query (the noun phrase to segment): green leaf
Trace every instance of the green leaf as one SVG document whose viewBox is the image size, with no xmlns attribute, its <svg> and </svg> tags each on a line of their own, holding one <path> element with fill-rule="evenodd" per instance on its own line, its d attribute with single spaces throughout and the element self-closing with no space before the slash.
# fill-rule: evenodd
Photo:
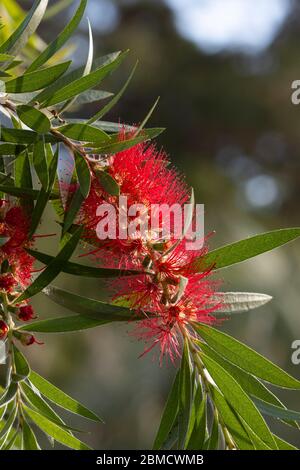
<svg viewBox="0 0 300 470">
<path fill-rule="evenodd" d="M 179 373 L 177 373 L 169 394 L 163 413 L 160 423 L 158 431 L 153 445 L 153 450 L 158 450 L 162 448 L 175 424 L 178 413 L 179 389 Z"/>
<path fill-rule="evenodd" d="M 47 87 L 52 83 L 56 81 L 59 77 L 63 75 L 69 67 L 71 63 L 70 61 L 63 63 L 46 68 L 35 72 L 27 73 L 21 76 L 8 81 L 7 81 L 5 85 L 7 93 L 21 93 L 37 91 Z"/>
<path fill-rule="evenodd" d="M 9 386 L 7 390 L 1 395 L 0 400 L 0 407 L 9 403 L 14 399 L 18 389 L 18 387 L 17 383 L 13 382 L 9 385 Z"/>
<path fill-rule="evenodd" d="M 104 325 L 110 322 L 116 320 L 109 317 L 105 320 L 101 317 L 97 320 L 96 318 L 91 318 L 88 316 L 81 315 L 77 315 L 71 316 L 70 315 L 66 317 L 61 317 L 38 321 L 31 323 L 21 327 L 20 330 L 25 331 L 44 333 L 62 333 L 80 331 L 93 328 Z M 115 321 L 126 320 L 124 319 L 119 319 Z"/>
<path fill-rule="evenodd" d="M 8 155 L 13 156 L 17 155 L 23 151 L 24 150 L 24 146 L 20 145 L 10 144 L 1 144 L 0 147 L 0 155 Z"/>
<path fill-rule="evenodd" d="M 88 419 L 98 422 L 102 422 L 101 418 L 98 417 L 95 413 L 91 411 L 83 405 L 69 396 L 45 379 L 35 372 L 31 371 L 30 378 L 30 382 L 47 398 L 58 406 L 62 407 L 64 409 Z"/>
<path fill-rule="evenodd" d="M 104 121 L 99 121 L 93 123 L 93 124 L 103 130 L 110 133 L 118 133 L 123 130 L 129 133 L 132 133 L 136 130 L 136 126 L 131 126 L 127 124 Z M 72 119 L 72 122 L 77 122 L 81 120 L 76 119 Z"/>
<path fill-rule="evenodd" d="M 273 436 L 276 442 L 279 449 L 280 450 L 299 450 L 296 447 L 288 443 L 284 440 L 280 438 L 274 434 L 273 435 Z"/>
<path fill-rule="evenodd" d="M 59 416 L 49 405 L 42 397 L 36 387 L 33 384 L 34 390 L 31 386 L 24 382 L 21 382 L 21 389 L 23 394 L 32 406 L 44 416 L 48 418 L 52 421 L 61 426 L 65 426 L 64 422 Z"/>
<path fill-rule="evenodd" d="M 207 419 L 206 407 L 207 403 L 205 394 L 203 394 L 200 386 L 199 385 L 193 400 L 193 404 L 195 416 L 195 421 L 191 431 L 190 437 L 189 437 L 186 448 L 189 450 L 199 450 L 203 448 L 204 443 L 206 435 Z"/>
<path fill-rule="evenodd" d="M 7 437 L 13 425 L 17 415 L 17 407 L 13 407 L 3 427 L 0 432 L 0 439 L 8 438 Z M 6 439 L 4 441 L 5 443 Z"/>
<path fill-rule="evenodd" d="M 65 136 L 77 141 L 101 143 L 102 142 L 109 141 L 110 137 L 103 131 L 98 128 L 87 125 L 81 124 L 69 124 L 62 126 L 55 129 Z"/>
<path fill-rule="evenodd" d="M 255 397 L 253 397 L 253 400 L 258 409 L 265 415 L 267 415 L 278 419 L 285 420 L 291 420 L 300 422 L 300 412 L 282 408 Z"/>
<path fill-rule="evenodd" d="M 12 55 L 1 53 L 0 56 L 0 62 L 4 62 L 9 61 L 14 59 L 14 56 Z"/>
<path fill-rule="evenodd" d="M 110 321 L 118 321 L 139 320 L 146 317 L 143 315 L 139 315 L 128 308 L 92 299 L 78 295 L 51 285 L 43 289 L 43 293 L 56 303 L 70 310 L 83 316 L 86 316 L 92 319 Z M 151 316 L 149 312 L 144 313 Z"/>
<path fill-rule="evenodd" d="M 224 246 L 212 251 L 205 256 L 196 259 L 194 263 L 199 272 L 211 267 L 216 270 L 244 261 L 261 254 L 274 249 L 294 240 L 300 236 L 300 228 L 289 228 L 287 229 L 281 229 L 261 234 Z"/>
<path fill-rule="evenodd" d="M 34 205 L 32 200 L 33 192 L 32 185 L 33 187 L 32 180 L 31 167 L 30 165 L 28 151 L 26 150 L 19 155 L 14 164 L 15 176 L 15 187 L 14 189 L 16 197 L 19 190 L 19 198 L 21 194 L 20 202 L 22 207 L 28 216 L 31 217 Z M 25 194 L 25 188 L 28 188 Z M 21 196 L 23 192 L 24 196 Z M 15 194 L 9 193 L 13 195 Z"/>
<path fill-rule="evenodd" d="M 158 128 L 156 129 L 151 129 L 145 130 L 143 134 L 138 136 L 134 138 L 130 138 L 126 140 L 120 140 L 116 142 L 110 143 L 89 151 L 89 153 L 98 154 L 112 154 L 123 151 L 132 147 L 138 144 L 154 138 L 158 136 L 163 130 Z"/>
<path fill-rule="evenodd" d="M 85 70 L 85 66 L 82 66 L 66 74 L 60 78 L 46 89 L 41 92 L 34 98 L 37 102 L 41 103 L 52 97 L 53 93 L 71 84 L 75 81 L 81 78 Z M 98 68 L 104 65 L 106 65 L 114 61 L 120 54 L 120 52 L 115 52 L 99 58 L 94 61 L 93 68 Z M 86 121 L 83 122 L 86 123 Z"/>
<path fill-rule="evenodd" d="M 291 376 L 267 359 L 262 356 L 252 349 L 226 334 L 206 325 L 200 324 L 195 326 L 196 330 L 203 339 L 216 351 L 223 357 L 244 370 L 272 384 L 285 388 L 296 389 L 300 389 L 300 382 Z"/>
<path fill-rule="evenodd" d="M 37 140 L 39 136 L 36 132 L 28 130 L 18 129 L 9 128 L 1 127 L 1 140 L 4 142 L 9 142 L 23 145 L 34 144 Z M 56 143 L 57 139 L 53 136 L 48 133 L 45 137 L 45 142 L 50 143 Z"/>
<path fill-rule="evenodd" d="M 4 444 L 6 445 L 1 447 L 1 450 L 11 450 L 16 444 L 17 439 L 19 436 L 19 432 L 18 430 L 13 433 L 11 439 L 10 437 L 11 431 L 9 434 L 7 439 L 8 441 L 8 442 Z"/>
<path fill-rule="evenodd" d="M 49 183 L 49 179 L 48 166 L 46 156 L 46 152 L 44 139 L 40 138 L 34 145 L 33 152 L 33 163 L 35 170 L 44 190 L 47 191 Z"/>
<path fill-rule="evenodd" d="M 100 119 L 106 114 L 115 106 L 122 96 L 127 88 L 135 72 L 138 63 L 137 61 L 129 77 L 120 91 L 113 97 L 111 101 L 86 122 L 89 124 L 91 124 Z"/>
<path fill-rule="evenodd" d="M 23 405 L 26 413 L 33 422 L 44 432 L 52 437 L 58 442 L 66 446 L 76 450 L 91 450 L 87 445 L 83 443 L 78 439 L 71 435 L 66 431 L 39 413 L 29 408 L 25 405 Z"/>
<path fill-rule="evenodd" d="M 268 445 L 263 442 L 251 428 L 242 418 L 241 420 L 243 425 L 248 435 L 256 450 L 272 450 Z M 275 439 L 274 440 L 276 443 Z"/>
<path fill-rule="evenodd" d="M 25 357 L 15 345 L 13 345 L 13 352 L 15 368 L 15 372 L 20 380 L 24 380 L 29 376 L 30 372 L 30 368 L 28 363 Z"/>
<path fill-rule="evenodd" d="M 94 46 L 92 30 L 91 25 L 89 19 L 87 19 L 88 23 L 89 37 L 89 45 L 88 54 L 85 67 L 83 71 L 83 76 L 87 76 L 91 72 L 93 64 L 94 54 Z M 59 107 L 58 113 L 60 114 L 70 108 L 74 102 L 76 100 L 77 96 L 75 96 L 64 103 L 60 109 Z"/>
<path fill-rule="evenodd" d="M 140 133 L 143 129 L 149 120 L 153 113 L 156 108 L 160 98 L 159 96 L 154 103 L 140 125 L 135 133 L 135 135 L 141 134 Z"/>
<path fill-rule="evenodd" d="M 49 170 L 49 178 L 48 183 L 46 186 L 47 189 L 42 188 L 39 193 L 39 195 L 35 206 L 32 215 L 29 236 L 30 237 L 35 233 L 48 201 L 50 198 L 54 183 L 56 175 L 57 166 L 59 151 L 59 146 L 57 146 L 57 149 L 50 163 Z M 47 167 L 46 154 L 45 156 L 45 164 Z M 46 177 L 44 182 L 46 184 Z M 45 148 L 44 152 L 47 150 Z M 48 166 L 47 169 L 48 172 Z"/>
<path fill-rule="evenodd" d="M 17 107 L 17 113 L 21 121 L 29 127 L 35 131 L 41 134 L 48 133 L 50 130 L 51 125 L 49 120 L 45 114 L 33 107 L 26 105 L 21 105 Z"/>
<path fill-rule="evenodd" d="M 211 432 L 206 446 L 207 450 L 217 450 L 219 445 L 219 423 L 214 414 L 212 425 Z"/>
<path fill-rule="evenodd" d="M 216 316 L 224 314 L 232 314 L 246 312 L 250 310 L 255 309 L 264 305 L 272 300 L 271 296 L 265 294 L 242 292 L 223 292 L 216 296 L 216 300 L 221 300 L 222 302 L 221 307 L 215 312 Z"/>
<path fill-rule="evenodd" d="M 81 105 L 96 102 L 102 100 L 104 100 L 114 95 L 112 93 L 102 90 L 98 90 L 92 89 L 86 91 L 82 93 L 76 97 L 76 103 L 77 105 Z M 91 124 L 88 120 L 87 124 Z"/>
<path fill-rule="evenodd" d="M 44 289 L 52 280 L 56 278 L 58 274 L 62 271 L 64 263 L 70 258 L 76 248 L 80 238 L 82 231 L 82 226 L 76 230 L 76 231 L 65 245 L 60 251 L 56 257 L 47 267 L 36 279 L 15 301 L 15 303 L 19 303 L 30 297 L 32 297 Z"/>
<path fill-rule="evenodd" d="M 40 450 L 40 448 L 35 435 L 31 428 L 25 419 L 24 421 L 23 419 L 22 428 L 22 449 L 27 450 Z"/>
<path fill-rule="evenodd" d="M 80 209 L 84 200 L 84 196 L 82 194 L 80 187 L 78 187 L 73 195 L 69 206 L 67 211 L 64 212 L 64 216 L 63 229 L 62 234 L 64 235 L 69 230 L 73 223 L 76 216 L 77 216 L 78 212 Z"/>
<path fill-rule="evenodd" d="M 113 278 L 123 276 L 129 276 L 136 275 L 140 274 L 140 271 L 128 270 L 122 270 L 110 268 L 97 268 L 92 266 L 88 266 L 77 263 L 74 263 L 69 261 L 64 264 L 62 272 L 70 274 L 84 277 L 99 278 Z M 50 255 L 33 250 L 29 249 L 28 248 L 27 252 L 39 261 L 47 265 L 55 258 Z"/>
<path fill-rule="evenodd" d="M 191 370 L 188 347 L 187 343 L 185 343 L 182 357 L 181 366 L 179 374 L 179 399 L 178 422 L 179 428 L 178 445 L 178 449 L 186 448 L 185 445 L 187 433 L 189 426 L 189 422 L 191 409 L 192 387 L 191 374 L 192 376 Z"/>
<path fill-rule="evenodd" d="M 28 14 L 21 23 L 16 30 L 0 47 L 0 52 L 5 53 L 7 52 L 13 55 L 17 54 L 24 46 L 27 42 L 29 38 L 35 31 L 39 25 L 41 21 L 46 10 L 48 4 L 48 0 L 36 0 Z"/>
<path fill-rule="evenodd" d="M 85 200 L 89 194 L 90 190 L 91 180 L 91 173 L 88 162 L 87 161 L 85 157 L 77 152 L 75 152 L 74 155 L 76 172 L 77 176 L 80 186 L 80 190 Z"/>
<path fill-rule="evenodd" d="M 277 397 L 271 392 L 256 378 L 252 375 L 235 365 L 225 359 L 212 349 L 205 343 L 199 342 L 199 346 L 202 351 L 210 357 L 217 362 L 229 373 L 230 373 L 241 386 L 245 392 L 252 396 L 253 401 L 255 397 L 275 405 L 285 410 L 285 407 Z M 285 423 L 298 428 L 297 423 L 293 422 L 287 422 Z"/>
<path fill-rule="evenodd" d="M 59 51 L 72 35 L 78 26 L 82 18 L 86 8 L 87 0 L 81 0 L 80 4 L 75 14 L 69 23 L 53 42 L 47 46 L 45 50 L 36 58 L 30 66 L 27 71 L 31 72 L 39 68 L 45 63 L 58 51 Z"/>
<path fill-rule="evenodd" d="M 34 190 L 30 188 L 22 187 L 4 186 L 0 185 L 0 192 L 6 193 L 16 197 L 29 199 L 30 200 L 34 200 L 38 199 L 40 193 L 38 190 Z M 51 199 L 59 199 L 59 195 L 55 193 L 51 194 Z"/>
<path fill-rule="evenodd" d="M 52 93 L 52 95 L 43 102 L 41 106 L 46 107 L 60 103 L 76 96 L 85 91 L 94 87 L 100 83 L 106 76 L 119 66 L 122 61 L 127 54 L 127 52 L 123 52 L 112 62 L 108 64 L 103 66 L 87 75 L 80 78 L 68 84 L 64 87 Z"/>
<path fill-rule="evenodd" d="M 243 390 L 236 380 L 216 362 L 208 356 L 201 352 L 201 358 L 209 373 L 230 405 L 245 421 L 252 429 L 255 429 L 256 434 L 268 445 L 272 448 L 276 448 L 276 445 L 269 429 L 263 418 L 247 394 Z"/>
<path fill-rule="evenodd" d="M 230 406 L 224 397 L 217 388 L 211 387 L 211 391 L 212 399 L 214 405 L 221 420 L 226 426 L 230 433 L 233 438 L 235 445 L 241 450 L 253 450 L 254 447 L 238 416 Z M 219 417 L 218 415 L 218 420 L 215 416 L 215 420 L 219 421 Z"/>
<path fill-rule="evenodd" d="M 120 194 L 120 188 L 117 182 L 107 171 L 95 169 L 95 171 L 94 172 L 102 187 L 109 195 L 115 196 L 119 196 Z"/>
</svg>

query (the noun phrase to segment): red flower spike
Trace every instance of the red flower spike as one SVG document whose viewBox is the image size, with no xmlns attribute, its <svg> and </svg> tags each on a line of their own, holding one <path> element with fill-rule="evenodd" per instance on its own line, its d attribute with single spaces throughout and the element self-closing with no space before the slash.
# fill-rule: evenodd
<svg viewBox="0 0 300 470">
<path fill-rule="evenodd" d="M 3 237 L 7 237 L 7 242 L 0 247 L 0 264 L 7 260 L 12 271 L 12 275 L 15 281 L 15 285 L 19 284 L 21 288 L 27 286 L 30 282 L 34 258 L 27 253 L 25 249 L 30 247 L 32 243 L 29 239 L 30 220 L 21 206 L 13 205 L 11 201 L 0 200 L 1 204 L 1 212 L 0 235 Z M 2 288 L 8 292 L 15 286 L 12 283 L 12 278 L 9 282 L 6 289 L 4 283 Z M 0 283 L 0 290 L 1 288 L 1 281 Z"/>
</svg>

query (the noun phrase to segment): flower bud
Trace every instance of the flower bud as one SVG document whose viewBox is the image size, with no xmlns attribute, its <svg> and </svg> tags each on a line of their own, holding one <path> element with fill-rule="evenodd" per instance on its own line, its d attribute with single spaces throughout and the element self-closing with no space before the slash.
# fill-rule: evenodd
<svg viewBox="0 0 300 470">
<path fill-rule="evenodd" d="M 24 321 L 29 321 L 35 318 L 36 318 L 33 309 L 31 305 L 25 305 L 20 307 L 17 313 L 18 317 L 19 320 Z"/>
<path fill-rule="evenodd" d="M 2 320 L 0 320 L 0 340 L 4 340 L 6 337 L 9 330 L 8 325 Z"/>
<path fill-rule="evenodd" d="M 35 343 L 41 345 L 45 343 L 41 342 L 40 342 L 36 340 L 35 336 L 29 333 L 22 333 L 19 337 L 20 342 L 25 346 L 29 346 Z"/>
</svg>

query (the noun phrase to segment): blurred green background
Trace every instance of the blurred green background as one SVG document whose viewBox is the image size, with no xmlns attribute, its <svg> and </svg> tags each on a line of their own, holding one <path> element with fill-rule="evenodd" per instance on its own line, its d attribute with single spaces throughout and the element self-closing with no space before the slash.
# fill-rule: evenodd
<svg viewBox="0 0 300 470">
<path fill-rule="evenodd" d="M 300 190 L 300 108 L 291 103 L 291 83 L 300 77 L 300 2 L 287 0 L 166 0 L 134 1 L 90 0 L 87 14 L 92 24 L 97 56 L 120 49 L 130 49 L 129 59 L 103 85 L 104 89 L 114 92 L 119 91 L 137 58 L 140 64 L 126 95 L 105 119 L 129 123 L 140 122 L 157 97 L 161 97 L 159 106 L 151 118 L 151 126 L 167 126 L 166 132 L 158 139 L 158 147 L 163 146 L 195 190 L 198 202 L 205 204 L 206 232 L 217 231 L 209 241 L 212 248 L 264 231 L 300 224 L 299 204 Z M 85 438 L 96 449 L 150 448 L 175 369 L 172 365 L 161 367 L 151 355 L 138 359 L 144 347 L 127 335 L 130 326 L 113 325 L 74 335 L 43 337 L 45 346 L 35 345 L 27 349 L 33 367 L 75 397 L 81 400 L 104 417 L 106 424 L 99 426 L 87 423 L 86 429 L 93 432 Z M 300 379 L 300 367 L 291 363 L 292 341 L 300 338 L 299 292 L 300 287 L 300 241 L 222 272 L 223 290 L 263 292 L 275 297 L 269 305 L 250 313 L 235 317 L 224 324 L 222 328 L 253 347 Z M 61 275 L 56 284 L 92 297 L 98 297 L 103 287 L 99 281 L 78 279 Z M 47 41 L 54 38 L 71 16 L 73 6 L 39 27 L 39 34 Z M 72 42 L 78 46 L 73 55 L 76 64 L 85 62 L 88 45 L 87 22 L 85 18 Z M 36 311 L 43 316 L 62 314 L 62 310 L 41 295 L 34 300 Z M 279 424 L 271 423 L 281 436 L 300 446 L 300 435 L 291 428 L 283 431 Z M 295 409 L 300 410 L 299 393 L 281 392 L 281 396 Z M 99 102 L 74 111 L 79 117 L 89 117 L 99 109 Z M 41 233 L 58 231 L 49 214 L 49 220 L 45 219 Z M 43 249 L 53 252 L 57 249 L 53 238 L 42 241 Z M 33 2 L 23 0 L 18 3 L 27 9 Z"/>
</svg>

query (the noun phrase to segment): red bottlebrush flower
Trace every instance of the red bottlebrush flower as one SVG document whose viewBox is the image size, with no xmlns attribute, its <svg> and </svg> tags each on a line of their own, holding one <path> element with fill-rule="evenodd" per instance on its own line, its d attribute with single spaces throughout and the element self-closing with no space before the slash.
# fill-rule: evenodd
<svg viewBox="0 0 300 470">
<path fill-rule="evenodd" d="M 146 209 L 146 218 L 151 219 L 151 207 L 162 204 L 170 206 L 174 204 L 182 205 L 189 200 L 189 192 L 187 187 L 175 170 L 168 166 L 169 162 L 165 154 L 156 150 L 155 146 L 146 143 L 142 143 L 118 153 L 110 158 L 110 165 L 104 169 L 115 179 L 119 186 L 121 196 L 126 196 L 128 208 L 135 204 L 143 204 Z M 89 243 L 98 246 L 92 254 L 97 255 L 97 259 L 108 267 L 112 267 L 116 265 L 125 267 L 138 266 L 147 254 L 144 241 L 138 231 L 134 237 L 123 239 L 120 235 L 120 228 L 118 224 L 118 216 L 116 221 L 117 227 L 117 235 L 115 240 L 99 240 L 96 235 L 96 226 L 102 218 L 96 215 L 97 209 L 100 205 L 107 202 L 115 206 L 118 215 L 120 215 L 119 198 L 108 194 L 102 186 L 97 176 L 97 172 L 94 172 L 90 193 L 88 197 L 84 202 L 80 212 L 78 223 L 83 224 L 85 228 L 84 239 Z M 109 259 L 104 253 L 110 250 L 115 256 Z M 162 229 L 163 221 L 160 216 L 158 230 Z M 120 141 L 124 138 L 125 134 L 121 132 Z M 128 225 L 133 218 L 127 217 Z"/>
<path fill-rule="evenodd" d="M 150 274 L 143 274 L 136 276 L 119 278 L 110 282 L 113 293 L 113 300 L 124 299 L 129 307 L 145 315 L 145 319 L 138 322 L 132 334 L 138 338 L 151 343 L 144 353 L 153 349 L 155 345 L 160 345 L 160 363 L 164 356 L 168 356 L 173 363 L 181 351 L 181 338 L 183 329 L 188 331 L 191 322 L 201 322 L 211 324 L 216 322 L 213 312 L 217 310 L 221 304 L 222 298 L 215 293 L 216 283 L 209 280 L 210 268 L 197 273 L 197 265 L 193 261 L 202 257 L 207 251 L 207 246 L 198 251 L 186 251 L 183 240 L 175 249 L 165 256 L 154 254 L 153 261 L 149 269 Z M 180 285 L 183 280 L 184 286 Z M 133 313 L 133 320 L 136 319 Z"/>
<path fill-rule="evenodd" d="M 36 316 L 34 313 L 34 311 L 31 305 L 26 305 L 19 307 L 17 315 L 18 315 L 19 320 L 24 321 L 29 321 L 36 318 Z"/>
<path fill-rule="evenodd" d="M 173 362 L 181 350 L 181 335 L 189 331 L 191 322 L 199 321 L 211 323 L 215 320 L 212 314 L 218 306 L 213 283 L 208 280 L 210 269 L 199 273 L 199 261 L 207 251 L 207 247 L 200 250 L 186 250 L 186 239 L 177 244 L 177 230 L 178 220 L 175 215 L 170 219 L 173 206 L 179 207 L 179 220 L 183 226 L 184 215 L 183 206 L 190 200 L 189 191 L 185 183 L 169 165 L 166 155 L 147 143 L 142 143 L 109 157 L 105 166 L 95 162 L 91 162 L 92 176 L 91 190 L 88 197 L 82 205 L 77 222 L 85 227 L 83 240 L 95 247 L 88 255 L 93 255 L 101 266 L 138 270 L 141 274 L 134 276 L 123 276 L 109 283 L 113 300 L 120 300 L 133 310 L 132 320 L 136 320 L 136 314 L 145 314 L 145 319 L 139 322 L 134 334 L 140 338 L 152 342 L 148 350 L 152 349 L 156 344 L 160 344 L 161 358 L 168 354 Z M 96 235 L 100 222 L 108 224 L 106 216 L 97 210 L 102 204 L 108 211 L 113 205 L 114 235 L 101 241 Z M 120 192 L 119 197 L 108 193 L 99 176 L 100 171 L 105 171 L 117 182 Z M 124 238 L 123 224 L 127 228 L 138 215 L 138 223 L 130 234 L 126 230 Z M 142 211 L 134 216 L 128 215 L 128 209 L 134 205 L 140 205 Z M 69 196 L 75 193 L 77 187 L 70 184 L 68 191 Z M 142 234 L 141 227 L 146 219 L 147 225 Z M 125 132 L 120 132 L 120 141 L 126 137 Z M 169 211 L 166 219 L 162 207 Z M 154 228 L 152 223 L 156 219 Z"/>
<path fill-rule="evenodd" d="M 0 320 L 0 340 L 4 340 L 6 337 L 9 330 L 8 325 L 2 320 Z"/>
<path fill-rule="evenodd" d="M 29 234 L 30 222 L 29 218 L 20 206 L 15 206 L 9 201 L 2 200 L 0 228 L 0 236 L 7 237 L 7 241 L 0 248 L 0 265 L 5 261 L 8 262 L 14 278 L 16 282 L 22 287 L 26 287 L 30 282 L 34 258 L 29 255 L 24 249 L 30 247 L 32 242 L 29 239 Z"/>
<path fill-rule="evenodd" d="M 10 293 L 15 286 L 16 286 L 17 282 L 13 275 L 10 273 L 6 273 L 1 275 L 0 276 L 0 290 Z"/>
</svg>

